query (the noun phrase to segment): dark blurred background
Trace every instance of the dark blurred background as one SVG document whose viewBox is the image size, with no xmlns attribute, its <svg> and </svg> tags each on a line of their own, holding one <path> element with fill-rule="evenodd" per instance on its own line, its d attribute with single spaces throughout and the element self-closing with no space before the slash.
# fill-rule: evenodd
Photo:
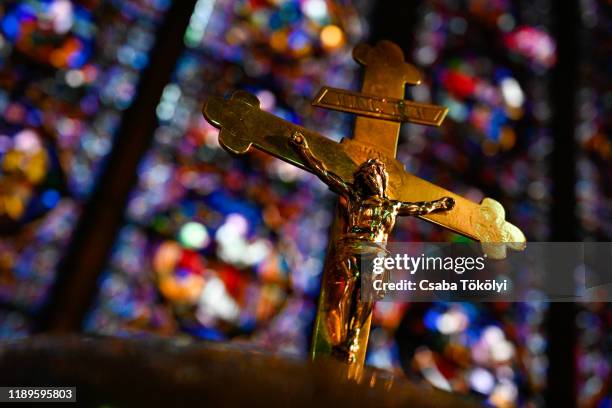
<svg viewBox="0 0 612 408">
<path fill-rule="evenodd" d="M 408 89 L 408 98 L 450 107 L 449 117 L 440 129 L 405 124 L 397 154 L 411 172 L 478 202 L 487 195 L 503 203 L 509 218 L 533 241 L 610 241 L 612 237 L 612 159 L 610 61 L 612 20 L 609 0 L 421 0 L 408 2 L 363 0 L 8 0 L 0 3 L 0 338 L 28 337 L 38 333 L 81 333 L 130 337 L 165 337 L 248 342 L 275 353 L 307 356 L 334 197 L 316 178 L 257 151 L 239 159 L 230 157 L 217 143 L 217 131 L 203 120 L 200 109 L 206 98 L 244 88 L 256 94 L 265 110 L 338 140 L 351 134 L 351 116 L 312 108 L 309 102 L 322 85 L 359 90 L 360 68 L 351 58 L 351 49 L 361 41 L 394 40 L 424 73 L 424 84 Z M 607 304 L 546 304 L 534 292 L 533 301 L 521 303 L 378 303 L 366 362 L 446 390 L 472 394 L 496 407 L 612 407 L 612 308 Z M 392 239 L 399 241 L 460 241 L 464 238 L 416 220 L 401 220 Z"/>
</svg>

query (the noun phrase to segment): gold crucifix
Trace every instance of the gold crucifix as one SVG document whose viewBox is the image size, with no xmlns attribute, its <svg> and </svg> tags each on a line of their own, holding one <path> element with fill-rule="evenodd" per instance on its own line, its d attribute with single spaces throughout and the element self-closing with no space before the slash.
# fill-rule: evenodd
<svg viewBox="0 0 612 408">
<path fill-rule="evenodd" d="M 382 252 L 398 215 L 416 216 L 481 242 L 484 251 L 491 259 L 505 258 L 507 248 L 523 250 L 526 239 L 519 229 L 506 221 L 503 206 L 489 197 L 478 204 L 410 174 L 395 158 L 401 122 L 410 122 L 439 126 L 447 113 L 446 108 L 404 100 L 405 84 L 416 85 L 422 81 L 418 69 L 405 62 L 401 48 L 390 42 L 383 41 L 374 47 L 358 45 L 353 54 L 356 60 L 365 66 L 365 76 L 361 93 L 324 87 L 314 100 L 313 105 L 357 114 L 354 137 L 337 143 L 325 137 L 260 110 L 258 98 L 246 92 L 236 91 L 229 100 L 213 97 L 204 105 L 203 114 L 209 122 L 220 129 L 219 143 L 232 154 L 244 154 L 253 146 L 281 159 L 315 174 L 335 192 L 344 198 L 330 237 L 330 246 L 325 264 L 312 348 L 313 359 L 323 355 L 332 355 L 349 365 L 349 377 L 359 378 L 364 363 L 374 301 L 362 300 L 360 296 L 360 260 Z"/>
</svg>

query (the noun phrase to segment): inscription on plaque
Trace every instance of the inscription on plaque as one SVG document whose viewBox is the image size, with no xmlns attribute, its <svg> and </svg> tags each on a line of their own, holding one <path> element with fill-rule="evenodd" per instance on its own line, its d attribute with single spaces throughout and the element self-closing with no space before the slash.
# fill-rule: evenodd
<svg viewBox="0 0 612 408">
<path fill-rule="evenodd" d="M 426 125 L 437 126 L 441 125 L 448 112 L 448 108 L 439 106 L 392 98 L 386 98 L 354 92 L 328 87 L 323 87 L 312 103 L 314 106 L 348 112 L 370 117 L 398 122 L 408 122 Z"/>
</svg>

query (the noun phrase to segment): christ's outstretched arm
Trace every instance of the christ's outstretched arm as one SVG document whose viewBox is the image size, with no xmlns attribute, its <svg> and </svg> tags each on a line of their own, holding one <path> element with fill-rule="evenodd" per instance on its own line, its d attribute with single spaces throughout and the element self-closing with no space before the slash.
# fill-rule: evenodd
<svg viewBox="0 0 612 408">
<path fill-rule="evenodd" d="M 451 197 L 444 197 L 440 199 L 432 201 L 424 202 L 402 202 L 399 211 L 399 215 L 406 216 L 415 216 L 426 215 L 435 212 L 451 210 L 454 206 L 455 202 Z"/>
<path fill-rule="evenodd" d="M 330 171 L 326 168 L 325 164 L 312 153 L 303 134 L 296 132 L 289 139 L 290 144 L 294 147 L 304 161 L 313 173 L 318 177 L 335 192 L 344 196 L 347 197 L 351 194 L 351 190 L 349 184 L 344 181 L 341 177 Z"/>
</svg>

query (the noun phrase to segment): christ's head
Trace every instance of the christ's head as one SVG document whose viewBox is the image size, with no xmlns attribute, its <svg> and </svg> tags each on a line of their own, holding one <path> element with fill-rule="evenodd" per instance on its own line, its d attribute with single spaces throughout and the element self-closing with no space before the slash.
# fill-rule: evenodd
<svg viewBox="0 0 612 408">
<path fill-rule="evenodd" d="M 375 196 L 386 197 L 388 178 L 385 164 L 380 159 L 370 159 L 361 164 L 354 174 L 354 185 L 363 196 Z"/>
</svg>

